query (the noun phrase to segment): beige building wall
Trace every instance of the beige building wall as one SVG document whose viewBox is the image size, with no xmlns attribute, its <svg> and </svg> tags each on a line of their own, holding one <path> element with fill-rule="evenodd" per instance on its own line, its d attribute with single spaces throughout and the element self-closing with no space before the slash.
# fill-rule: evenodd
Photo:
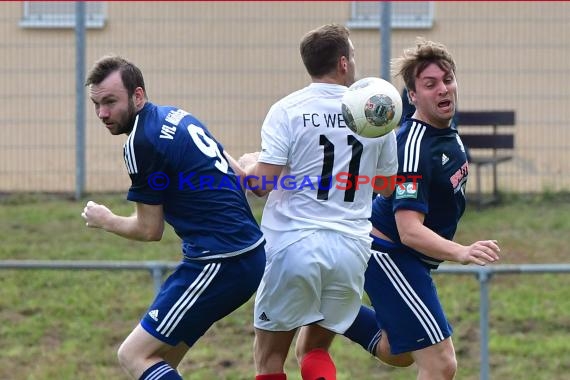
<svg viewBox="0 0 570 380">
<path fill-rule="evenodd" d="M 347 23 L 350 19 L 350 2 L 138 2 L 108 2 L 106 27 L 87 31 L 86 59 L 88 66 L 104 53 L 118 53 L 134 61 L 143 71 L 150 100 L 157 103 L 177 105 L 193 113 L 205 122 L 233 156 L 259 149 L 259 129 L 267 110 L 275 100 L 309 83 L 298 53 L 298 42 L 305 32 L 326 22 Z M 514 109 L 517 115 L 515 160 L 500 167 L 501 189 L 521 192 L 570 189 L 569 132 L 567 128 L 570 48 L 570 3 L 558 2 L 434 2 L 434 25 L 428 29 L 393 29 L 392 34 L 392 56 L 397 56 L 419 36 L 444 42 L 457 59 L 460 90 L 460 109 Z M 75 35 L 73 29 L 26 29 L 18 26 L 22 13 L 22 2 L 0 3 L 0 42 L 3 51 L 0 74 L 0 191 L 73 191 L 75 184 L 75 109 L 76 105 L 75 58 Z M 100 126 L 87 100 L 87 191 L 124 191 L 129 185 L 121 154 L 122 137 L 109 136 Z M 380 34 L 375 29 L 352 29 L 352 35 L 361 76 L 380 76 Z M 403 85 L 397 80 L 393 82 L 399 89 Z"/>
</svg>

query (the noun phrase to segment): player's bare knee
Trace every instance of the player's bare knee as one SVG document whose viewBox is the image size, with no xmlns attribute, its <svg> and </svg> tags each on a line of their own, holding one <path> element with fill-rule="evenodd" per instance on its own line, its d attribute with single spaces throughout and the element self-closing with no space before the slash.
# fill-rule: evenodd
<svg viewBox="0 0 570 380">
<path fill-rule="evenodd" d="M 452 379 L 454 378 L 457 371 L 457 361 L 455 355 L 451 355 L 446 358 L 446 360 L 442 363 L 444 367 L 442 372 L 443 372 L 446 379 Z"/>
<path fill-rule="evenodd" d="M 446 350 L 440 356 L 439 362 L 441 366 L 441 372 L 447 376 L 444 378 L 453 378 L 457 370 L 457 361 L 454 349 Z"/>
<path fill-rule="evenodd" d="M 455 356 L 451 355 L 445 355 L 439 357 L 432 365 L 426 368 L 429 375 L 427 378 L 435 378 L 447 380 L 453 380 L 455 377 L 457 369 L 457 362 Z"/>
</svg>

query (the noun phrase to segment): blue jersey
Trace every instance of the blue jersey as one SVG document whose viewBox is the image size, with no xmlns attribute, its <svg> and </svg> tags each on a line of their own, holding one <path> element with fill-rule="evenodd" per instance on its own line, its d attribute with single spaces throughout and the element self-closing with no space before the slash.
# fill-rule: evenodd
<svg viewBox="0 0 570 380">
<path fill-rule="evenodd" d="M 225 158 L 222 147 L 199 120 L 187 112 L 174 107 L 162 106 L 147 103 L 136 117 L 133 129 L 124 146 L 124 158 L 132 183 L 127 196 L 128 200 L 146 204 L 163 206 L 165 221 L 172 226 L 183 242 L 183 255 L 191 259 L 210 259 L 230 257 L 245 253 L 262 243 L 263 236 L 249 206 L 239 181 Z"/>
<path fill-rule="evenodd" d="M 424 225 L 441 236 L 449 240 L 453 239 L 459 221 L 465 209 L 465 189 L 468 173 L 468 165 L 465 149 L 455 128 L 438 129 L 415 119 L 406 119 L 397 133 L 398 155 L 398 185 L 390 198 L 379 196 L 374 200 L 371 220 L 374 227 L 383 233 L 398 245 L 402 245 L 397 229 L 394 215 L 397 210 L 404 209 L 417 211 L 425 215 Z M 414 250 L 410 250 L 433 267 L 437 267 L 441 261 L 424 255 Z"/>
</svg>

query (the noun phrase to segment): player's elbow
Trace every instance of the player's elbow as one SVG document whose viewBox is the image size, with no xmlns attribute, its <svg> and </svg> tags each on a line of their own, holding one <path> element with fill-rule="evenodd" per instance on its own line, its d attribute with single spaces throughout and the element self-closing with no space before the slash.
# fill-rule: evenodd
<svg viewBox="0 0 570 380">
<path fill-rule="evenodd" d="M 399 222 L 397 217 L 397 228 L 399 237 L 401 242 L 405 245 L 409 247 L 414 248 L 418 239 L 417 227 L 409 224 Z"/>
<path fill-rule="evenodd" d="M 160 241 L 162 238 L 162 234 L 150 234 L 152 235 L 148 235 L 146 241 L 152 242 L 153 241 Z"/>
<path fill-rule="evenodd" d="M 160 241 L 162 238 L 164 230 L 164 225 L 160 226 L 147 226 L 141 230 L 140 236 L 141 240 L 146 241 Z"/>
<path fill-rule="evenodd" d="M 402 243 L 407 246 L 413 248 L 416 246 L 416 240 L 417 242 L 416 234 L 412 231 L 406 231 L 408 230 L 400 231 L 399 229 L 399 236 Z"/>
</svg>

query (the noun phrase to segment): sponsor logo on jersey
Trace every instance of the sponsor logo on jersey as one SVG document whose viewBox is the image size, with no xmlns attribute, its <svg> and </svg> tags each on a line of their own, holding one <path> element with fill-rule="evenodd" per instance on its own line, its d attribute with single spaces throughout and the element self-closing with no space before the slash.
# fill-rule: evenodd
<svg viewBox="0 0 570 380">
<path fill-rule="evenodd" d="M 450 182 L 453 188 L 456 189 L 461 185 L 467 180 L 468 172 L 468 164 L 466 161 L 450 178 Z"/>
<path fill-rule="evenodd" d="M 396 199 L 403 199 L 410 198 L 417 199 L 418 195 L 418 190 L 419 184 L 416 182 L 406 182 L 396 187 L 395 196 Z"/>
</svg>

